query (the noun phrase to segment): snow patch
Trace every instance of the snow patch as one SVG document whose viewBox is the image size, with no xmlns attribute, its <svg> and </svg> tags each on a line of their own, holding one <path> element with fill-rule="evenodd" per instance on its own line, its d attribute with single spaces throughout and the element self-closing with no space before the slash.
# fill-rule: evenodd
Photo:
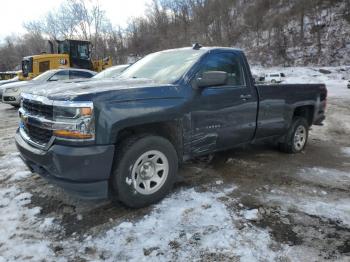
<svg viewBox="0 0 350 262">
<path fill-rule="evenodd" d="M 310 215 L 314 215 L 325 219 L 329 219 L 345 226 L 350 227 L 350 198 L 338 199 L 325 199 L 324 197 L 310 196 L 306 196 L 300 197 L 297 195 L 291 195 L 293 194 L 281 196 L 281 195 L 268 196 L 267 199 L 278 203 L 287 210 L 293 208 L 303 212 Z"/>
<path fill-rule="evenodd" d="M 214 182 L 217 184 L 215 185 L 219 185 L 223 184 L 223 181 L 222 180 L 218 180 Z"/>
<path fill-rule="evenodd" d="M 332 197 L 322 190 L 319 195 L 318 195 L 311 191 L 309 195 L 285 191 L 278 191 L 278 193 L 270 195 L 267 195 L 265 200 L 279 203 L 280 206 L 286 210 L 292 209 L 296 209 L 310 215 L 313 215 L 334 221 L 344 225 L 350 228 L 350 197 L 340 199 L 336 197 Z M 350 173 L 344 172 L 337 170 L 313 167 L 315 168 L 302 169 L 297 175 L 299 178 L 314 184 L 330 187 L 339 188 L 348 190 L 350 185 Z"/>
<path fill-rule="evenodd" d="M 14 181 L 23 179 L 28 177 L 32 175 L 33 174 L 29 171 L 20 171 L 15 173 L 14 173 L 12 177 L 11 176 L 10 181 Z"/>
<path fill-rule="evenodd" d="M 211 192 L 199 193 L 191 189 L 174 194 L 155 206 L 154 210 L 137 223 L 125 222 L 108 231 L 105 235 L 87 242 L 86 247 L 93 247 L 104 251 L 104 254 L 108 254 L 107 261 L 125 260 L 132 261 L 143 261 L 155 259 L 160 260 L 177 260 L 181 261 L 192 260 L 199 260 L 203 254 L 213 252 L 240 258 L 241 261 L 253 261 L 268 260 L 278 257 L 278 252 L 270 250 L 271 239 L 268 232 L 254 227 L 247 227 L 241 230 L 235 228 L 234 221 L 240 219 L 237 215 L 228 211 L 225 205 L 217 199 L 217 195 Z"/>
<path fill-rule="evenodd" d="M 342 153 L 345 155 L 350 157 L 350 147 L 346 147 L 342 148 Z"/>
<path fill-rule="evenodd" d="M 41 227 L 36 215 L 41 212 L 39 207 L 31 208 L 25 206 L 30 203 L 31 194 L 27 193 L 21 193 L 20 190 L 13 186 L 5 188 L 1 188 L 0 193 L 0 255 L 8 261 L 21 261 L 25 260 L 30 261 L 39 261 L 44 260 L 55 255 L 49 247 L 50 242 L 44 239 L 43 235 L 37 229 Z"/>
<path fill-rule="evenodd" d="M 0 158 L 0 181 L 9 179 L 10 181 L 14 181 L 23 179 L 31 175 L 31 172 L 27 171 L 26 172 L 26 167 L 22 160 L 20 159 L 19 154 L 20 153 L 11 153 Z"/>
<path fill-rule="evenodd" d="M 314 167 L 315 168 L 311 168 L 303 169 L 297 174 L 297 177 L 303 180 L 320 185 L 333 187 L 335 188 L 348 189 L 350 186 L 350 172 L 345 172 L 333 169 L 330 169 Z"/>
<path fill-rule="evenodd" d="M 241 211 L 242 216 L 246 219 L 249 220 L 255 221 L 259 219 L 259 213 L 258 209 L 250 209 L 252 210 L 247 210 Z"/>
</svg>

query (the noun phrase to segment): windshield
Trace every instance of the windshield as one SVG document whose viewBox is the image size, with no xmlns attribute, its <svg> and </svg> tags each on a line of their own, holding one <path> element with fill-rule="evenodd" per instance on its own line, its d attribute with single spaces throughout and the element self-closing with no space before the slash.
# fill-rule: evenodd
<svg viewBox="0 0 350 262">
<path fill-rule="evenodd" d="M 47 71 L 32 79 L 32 81 L 44 81 L 48 79 L 53 73 L 53 72 L 54 71 L 50 70 L 48 71 Z"/>
<path fill-rule="evenodd" d="M 129 65 L 119 65 L 121 66 L 117 66 L 106 69 L 99 73 L 94 76 L 93 78 L 97 79 L 112 78 L 119 76 Z"/>
<path fill-rule="evenodd" d="M 159 83 L 172 83 L 179 79 L 198 59 L 205 51 L 201 50 L 185 49 L 180 50 L 170 50 L 151 54 L 138 61 L 123 72 L 120 77 L 123 78 L 144 78 L 151 79 Z"/>
</svg>

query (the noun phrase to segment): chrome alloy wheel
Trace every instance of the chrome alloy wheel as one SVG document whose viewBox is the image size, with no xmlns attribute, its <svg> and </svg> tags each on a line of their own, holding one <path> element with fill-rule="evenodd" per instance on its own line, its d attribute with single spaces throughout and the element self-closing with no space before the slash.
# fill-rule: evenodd
<svg viewBox="0 0 350 262">
<path fill-rule="evenodd" d="M 300 125 L 301 126 L 298 126 L 294 135 L 294 145 L 295 149 L 299 151 L 302 150 L 305 145 L 307 136 L 307 132 L 305 127 Z"/>
<path fill-rule="evenodd" d="M 133 166 L 132 171 L 132 179 L 134 187 L 137 192 L 141 194 L 147 195 L 152 194 L 158 191 L 162 187 L 166 180 L 169 172 L 169 163 L 167 157 L 161 152 L 156 150 L 152 150 L 144 153 L 136 160 Z"/>
</svg>

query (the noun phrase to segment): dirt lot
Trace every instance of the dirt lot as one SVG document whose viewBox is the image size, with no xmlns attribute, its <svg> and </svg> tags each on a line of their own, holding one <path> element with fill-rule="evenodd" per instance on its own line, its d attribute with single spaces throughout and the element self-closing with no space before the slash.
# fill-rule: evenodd
<svg viewBox="0 0 350 262">
<path fill-rule="evenodd" d="M 195 160 L 184 165 L 181 170 L 183 180 L 178 183 L 169 197 L 155 206 L 138 210 L 132 210 L 108 201 L 83 201 L 70 196 L 60 189 L 49 184 L 39 176 L 30 174 L 19 160 L 12 138 L 17 125 L 17 111 L 11 107 L 0 103 L 0 261 L 24 260 L 69 261 L 103 260 L 116 261 L 132 260 L 181 261 L 189 260 L 218 261 L 350 261 L 350 104 L 348 99 L 330 98 L 328 106 L 328 117 L 325 126 L 312 128 L 308 145 L 304 153 L 296 155 L 281 154 L 273 145 L 263 144 L 240 148 Z"/>
</svg>

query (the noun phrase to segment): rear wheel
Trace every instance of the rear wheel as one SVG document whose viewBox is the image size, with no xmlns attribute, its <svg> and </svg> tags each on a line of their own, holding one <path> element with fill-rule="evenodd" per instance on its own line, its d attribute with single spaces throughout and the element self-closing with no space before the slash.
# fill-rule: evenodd
<svg viewBox="0 0 350 262">
<path fill-rule="evenodd" d="M 127 206 L 137 208 L 146 206 L 157 202 L 166 196 L 172 187 L 177 174 L 178 160 L 176 151 L 171 143 L 166 138 L 151 135 L 129 138 L 122 146 L 121 150 L 118 154 L 116 166 L 112 179 L 112 185 L 118 199 Z"/>
<path fill-rule="evenodd" d="M 308 123 L 306 119 L 302 117 L 295 117 L 291 126 L 285 138 L 284 142 L 280 144 L 280 148 L 283 152 L 292 153 L 298 153 L 302 151 L 305 147 L 308 139 L 308 135 L 309 127 Z"/>
</svg>

